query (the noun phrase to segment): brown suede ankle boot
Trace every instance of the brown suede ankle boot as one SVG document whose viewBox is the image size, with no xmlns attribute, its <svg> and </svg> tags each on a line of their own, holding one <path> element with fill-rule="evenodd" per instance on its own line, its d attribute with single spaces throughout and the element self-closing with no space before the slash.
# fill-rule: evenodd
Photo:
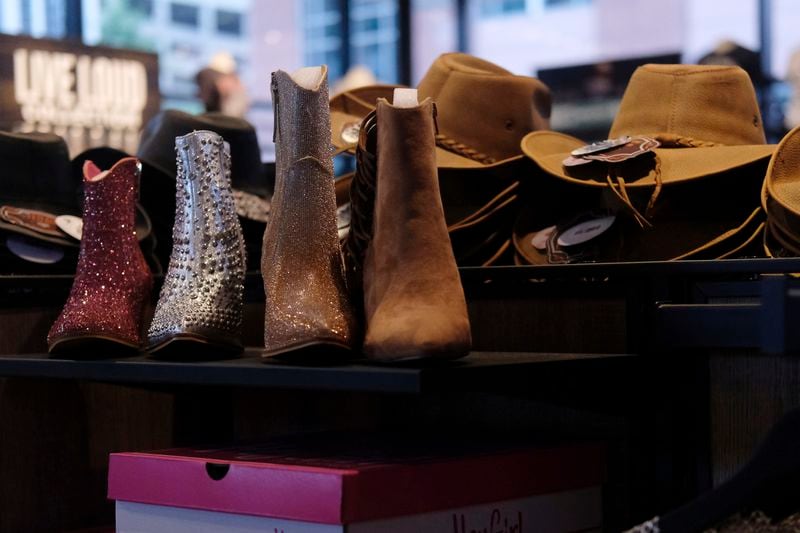
<svg viewBox="0 0 800 533">
<path fill-rule="evenodd" d="M 377 108 L 377 171 L 372 234 L 363 263 L 363 289 L 367 329 L 363 350 L 368 357 L 380 360 L 402 360 L 426 358 L 456 358 L 468 354 L 471 344 L 471 335 L 465 300 L 444 217 L 438 182 L 435 155 L 434 104 L 429 98 L 417 106 L 405 108 L 397 107 L 380 98 Z"/>
</svg>

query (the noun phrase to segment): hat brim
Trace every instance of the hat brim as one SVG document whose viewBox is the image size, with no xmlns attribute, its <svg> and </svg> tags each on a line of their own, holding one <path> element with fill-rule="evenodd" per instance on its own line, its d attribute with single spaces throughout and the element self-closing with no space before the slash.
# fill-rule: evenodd
<svg viewBox="0 0 800 533">
<path fill-rule="evenodd" d="M 798 158 L 793 154 L 797 153 L 794 149 L 800 142 L 800 128 L 795 128 L 782 139 L 776 150 L 776 156 L 771 159 L 768 167 L 762 193 L 762 202 L 766 209 L 771 215 L 777 209 L 783 211 L 782 215 L 796 219 L 800 219 L 800 180 L 796 179 Z M 767 209 L 767 204 L 771 204 L 771 208 Z"/>
<path fill-rule="evenodd" d="M 744 220 L 707 241 L 693 244 L 694 248 L 683 251 L 675 255 L 647 255 L 643 257 L 628 258 L 624 252 L 625 246 L 621 245 L 638 230 L 630 221 L 617 220 L 608 232 L 612 232 L 606 243 L 603 256 L 598 258 L 598 262 L 623 262 L 628 260 L 645 261 L 668 261 L 694 259 L 724 259 L 735 255 L 754 243 L 764 229 L 763 212 L 757 209 Z M 548 253 L 533 246 L 532 242 L 537 231 L 522 232 L 514 228 L 513 241 L 520 264 L 549 265 Z M 622 253 L 618 256 L 613 256 L 613 249 L 617 244 Z M 669 226 L 663 229 L 669 232 L 671 228 Z"/>
<path fill-rule="evenodd" d="M 660 164 L 661 180 L 663 184 L 678 183 L 724 172 L 771 156 L 775 152 L 776 145 L 739 145 L 690 148 L 658 148 L 654 150 Z M 569 135 L 548 131 L 540 131 L 527 134 L 521 142 L 522 151 L 546 172 L 562 180 L 586 186 L 607 187 L 607 165 L 599 162 L 593 162 L 567 169 L 562 163 L 573 150 L 589 143 Z M 654 164 L 629 166 L 630 176 L 625 176 L 625 162 L 620 165 L 627 187 L 650 187 L 656 185 L 656 172 Z"/>
<path fill-rule="evenodd" d="M 337 152 L 354 155 L 357 143 L 350 143 L 343 139 L 342 133 L 348 128 L 355 124 L 359 125 L 368 114 L 375 109 L 377 98 L 384 98 L 391 102 L 394 89 L 404 87 L 397 85 L 375 85 L 361 88 L 334 96 L 330 101 L 331 133 L 331 141 Z M 436 160 L 437 168 L 448 169 L 496 168 L 511 163 L 524 157 L 522 153 L 518 155 L 488 164 L 482 163 L 437 146 L 436 151 Z"/>
<path fill-rule="evenodd" d="M 533 237 L 540 231 L 551 226 L 567 226 L 581 214 L 604 211 L 615 213 L 618 217 L 609 230 L 598 239 L 568 253 L 582 252 L 585 256 L 574 261 L 614 262 L 625 261 L 654 261 L 696 258 L 720 258 L 729 256 L 752 238 L 765 217 L 758 200 L 763 181 L 760 162 L 713 176 L 707 179 L 684 183 L 663 189 L 651 217 L 652 227 L 644 228 L 638 225 L 625 207 L 609 189 L 581 186 L 544 174 L 538 182 L 537 188 L 527 200 L 514 227 L 513 237 L 517 255 L 530 264 L 550 264 L 546 250 L 535 249 Z M 636 204 L 643 204 L 651 195 L 651 189 L 629 190 L 631 200 Z M 724 202 L 719 201 L 719 191 L 730 183 L 736 184 L 730 186 Z"/>
</svg>

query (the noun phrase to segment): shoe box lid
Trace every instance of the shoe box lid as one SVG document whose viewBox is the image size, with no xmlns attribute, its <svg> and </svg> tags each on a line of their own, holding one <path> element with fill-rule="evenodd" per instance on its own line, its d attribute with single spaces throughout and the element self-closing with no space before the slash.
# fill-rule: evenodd
<svg viewBox="0 0 800 533">
<path fill-rule="evenodd" d="M 415 438 L 394 435 L 325 433 L 276 438 L 259 446 L 216 449 L 172 449 L 147 453 L 113 453 L 110 458 L 108 497 L 115 500 L 332 524 L 345 524 L 428 512 L 595 486 L 600 486 L 604 473 L 604 446 L 596 444 L 533 446 L 520 443 L 500 445 L 476 442 L 474 438 Z"/>
</svg>

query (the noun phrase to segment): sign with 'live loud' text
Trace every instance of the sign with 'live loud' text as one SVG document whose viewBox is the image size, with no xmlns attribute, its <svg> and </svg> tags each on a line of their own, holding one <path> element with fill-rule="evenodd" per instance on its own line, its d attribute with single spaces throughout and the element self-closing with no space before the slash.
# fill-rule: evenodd
<svg viewBox="0 0 800 533">
<path fill-rule="evenodd" d="M 32 131 L 51 132 L 64 137 L 73 155 L 89 147 L 108 145 L 135 153 L 141 129 L 160 107 L 160 96 L 158 86 L 158 60 L 156 54 L 104 47 L 89 47 L 76 42 L 0 35 L 0 129 L 8 131 Z"/>
</svg>

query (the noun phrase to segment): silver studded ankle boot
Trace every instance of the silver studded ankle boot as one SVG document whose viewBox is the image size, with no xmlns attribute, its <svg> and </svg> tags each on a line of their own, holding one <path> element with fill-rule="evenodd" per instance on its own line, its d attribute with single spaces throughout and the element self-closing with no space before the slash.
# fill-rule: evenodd
<svg viewBox="0 0 800 533">
<path fill-rule="evenodd" d="M 210 131 L 196 131 L 176 139 L 177 164 L 176 195 L 176 212 L 173 230 L 173 249 L 155 313 L 148 335 L 150 352 L 181 345 L 206 345 L 215 349 L 241 351 L 242 304 L 245 256 L 243 235 L 236 214 L 230 181 L 230 149 L 220 136 Z M 181 353 L 191 357 L 191 351 Z"/>
<path fill-rule="evenodd" d="M 275 107 L 276 179 L 270 221 L 263 236 L 262 271 L 265 289 L 265 356 L 281 355 L 288 356 L 318 355 L 328 356 L 331 348 L 351 349 L 357 323 L 346 291 L 336 218 L 336 206 L 330 134 L 330 120 L 327 81 L 327 67 L 304 68 L 290 75 L 282 70 L 272 73 L 273 103 Z"/>
</svg>

